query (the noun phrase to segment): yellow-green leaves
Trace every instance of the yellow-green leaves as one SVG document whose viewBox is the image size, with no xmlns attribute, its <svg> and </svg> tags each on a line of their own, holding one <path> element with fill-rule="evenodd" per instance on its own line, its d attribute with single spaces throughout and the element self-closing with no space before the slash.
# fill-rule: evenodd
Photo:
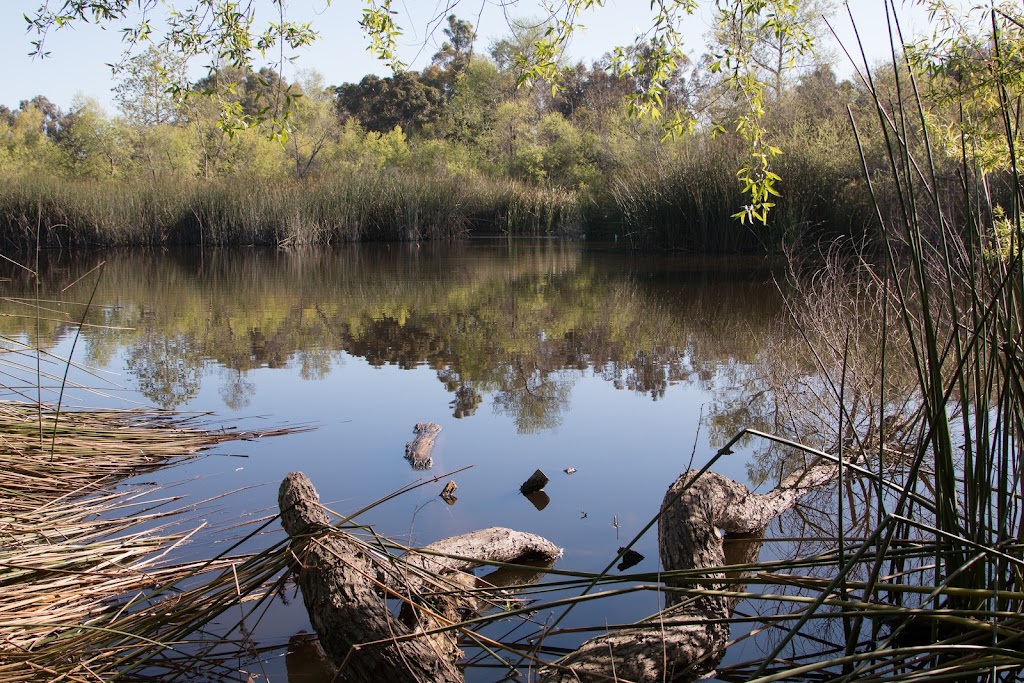
<svg viewBox="0 0 1024 683">
<path fill-rule="evenodd" d="M 366 0 L 360 25 L 370 41 L 367 50 L 377 58 L 385 62 L 396 72 L 401 72 L 406 65 L 397 58 L 397 39 L 401 35 L 401 31 L 395 21 L 396 12 L 391 8 L 391 0 Z"/>
</svg>

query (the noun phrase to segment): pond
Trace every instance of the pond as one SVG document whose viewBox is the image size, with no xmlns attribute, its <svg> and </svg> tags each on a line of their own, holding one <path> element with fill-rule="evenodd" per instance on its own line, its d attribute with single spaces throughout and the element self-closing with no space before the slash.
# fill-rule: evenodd
<svg viewBox="0 0 1024 683">
<path fill-rule="evenodd" d="M 760 261 L 631 255 L 582 244 L 494 240 L 452 245 L 351 246 L 328 251 L 134 252 L 68 257 L 46 254 L 38 289 L 22 268 L 7 267 L 1 323 L 5 347 L 41 348 L 76 362 L 62 393 L 63 365 L 42 359 L 44 399 L 67 407 L 142 404 L 213 414 L 210 421 L 257 430 L 285 425 L 310 425 L 311 431 L 223 446 L 206 456 L 144 478 L 194 502 L 216 499 L 199 507 L 199 517 L 210 526 L 178 555 L 199 558 L 218 551 L 230 525 L 276 513 L 277 486 L 288 471 L 305 471 L 332 510 L 350 513 L 410 483 L 438 479 L 370 511 L 360 520 L 385 535 L 415 546 L 492 525 L 539 533 L 566 550 L 558 568 L 598 572 L 656 515 L 666 488 L 683 470 L 703 465 L 736 431 L 765 421 L 758 376 L 766 355 L 795 344 L 773 273 Z M 658 610 L 658 595 L 644 592 L 627 600 L 587 603 L 572 614 L 577 624 L 633 621 Z M 300 599 L 276 603 L 254 633 L 260 643 L 275 645 L 310 627 Z M 417 470 L 402 456 L 416 422 L 441 424 L 430 470 Z M 538 468 L 548 475 L 547 501 L 536 505 L 519 494 L 519 486 Z M 714 471 L 749 483 L 750 450 L 719 460 Z M 651 531 L 634 546 L 645 558 L 634 571 L 657 571 L 657 539 Z M 35 398 L 34 376 L 4 380 L 9 396 Z M 271 680 L 287 680 L 285 658 L 278 653 L 259 672 Z M 456 502 L 448 504 L 437 495 L 448 480 L 457 482 Z M 248 542 L 250 550 L 281 533 L 274 529 Z M 493 680 L 494 672 L 470 673 L 470 680 Z M 305 679 L 289 662 L 292 683 Z"/>
</svg>

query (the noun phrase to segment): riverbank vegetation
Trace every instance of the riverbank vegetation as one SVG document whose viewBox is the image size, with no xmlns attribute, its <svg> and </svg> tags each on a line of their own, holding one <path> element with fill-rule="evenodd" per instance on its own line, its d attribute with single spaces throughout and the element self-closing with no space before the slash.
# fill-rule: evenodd
<svg viewBox="0 0 1024 683">
<path fill-rule="evenodd" d="M 629 98 L 649 86 L 649 74 L 610 72 L 612 57 L 590 64 L 560 64 L 556 92 L 543 83 L 521 84 L 524 66 L 515 58 L 543 33 L 529 21 L 514 25 L 512 34 L 487 46 L 475 45 L 474 27 L 452 15 L 444 32 L 448 39 L 425 69 L 331 86 L 313 72 L 286 83 L 272 68 L 255 72 L 229 68 L 193 84 L 186 99 L 174 96 L 185 71 L 179 59 L 154 47 L 129 61 L 115 90 L 119 113 L 112 115 L 84 96 L 63 112 L 42 95 L 0 111 L 0 238 L 7 248 L 39 244 L 56 247 L 134 245 L 323 244 L 369 240 L 448 240 L 475 234 L 552 235 L 616 241 L 634 248 L 667 248 L 709 252 L 776 251 L 788 245 L 842 236 L 863 237 L 873 219 L 846 108 L 863 117 L 871 105 L 865 84 L 838 80 L 827 56 L 805 59 L 795 71 L 774 73 L 765 118 L 772 145 L 785 152 L 774 162 L 782 193 L 764 226 L 731 218 L 746 200 L 736 174 L 749 151 L 742 137 L 719 126 L 744 106 L 710 56 L 680 63 L 668 81 L 662 118 L 694 121 L 694 134 L 667 138 L 659 121 L 628 116 Z M 874 138 L 866 147 L 872 166 L 882 165 L 884 146 Z M 878 86 L 888 97 L 893 78 Z M 951 122 L 938 113 L 935 126 Z"/>
<path fill-rule="evenodd" d="M 218 443 L 254 437 L 253 433 L 209 427 L 192 416 L 156 410 L 63 410 L 44 403 L 4 401 L 0 403 L 0 429 L 4 435 L 0 453 L 0 507 L 0 531 L 3 537 L 0 606 L 0 679 L 6 683 L 51 680 L 109 680 L 131 667 L 147 666 L 158 677 L 184 670 L 205 658 L 192 651 L 188 639 L 241 597 L 261 586 L 268 568 L 237 552 L 237 542 L 224 554 L 189 562 L 174 554 L 203 527 L 189 518 L 201 505 L 142 482 L 126 487 L 123 481 L 195 457 Z M 238 650 L 241 635 L 228 632 L 214 646 Z M 215 657 L 206 657 L 203 677 L 215 676 Z M 258 436 L 285 434 L 295 429 L 273 429 Z M 173 603 L 174 619 L 165 619 L 165 612 Z M 209 654 L 212 645 L 207 641 L 198 649 Z"/>
</svg>

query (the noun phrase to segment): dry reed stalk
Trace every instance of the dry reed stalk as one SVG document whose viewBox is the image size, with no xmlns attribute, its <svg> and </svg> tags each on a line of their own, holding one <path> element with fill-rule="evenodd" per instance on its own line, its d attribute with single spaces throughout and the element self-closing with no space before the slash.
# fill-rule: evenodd
<svg viewBox="0 0 1024 683">
<path fill-rule="evenodd" d="M 302 431 L 305 427 L 275 429 L 259 433 L 234 430 L 213 430 L 197 423 L 196 416 L 159 411 L 105 410 L 55 413 L 30 403 L 0 402 L 0 561 L 0 681 L 99 680 L 145 663 L 150 655 L 169 646 L 159 638 L 169 631 L 179 640 L 257 589 L 268 577 L 258 571 L 242 572 L 240 585 L 233 577 L 228 593 L 217 579 L 186 592 L 172 589 L 183 581 L 227 569 L 245 560 L 226 556 L 190 563 L 169 563 L 170 553 L 199 530 L 183 530 L 179 515 L 190 508 L 169 509 L 180 497 L 158 497 L 157 490 L 114 490 L 125 478 L 191 457 L 218 443 Z M 212 590 L 216 601 L 207 598 Z"/>
</svg>

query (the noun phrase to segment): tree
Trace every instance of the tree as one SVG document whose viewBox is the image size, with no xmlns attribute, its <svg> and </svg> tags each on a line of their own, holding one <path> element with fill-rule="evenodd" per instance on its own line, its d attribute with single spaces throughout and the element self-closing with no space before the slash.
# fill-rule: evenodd
<svg viewBox="0 0 1024 683">
<path fill-rule="evenodd" d="M 152 126 L 173 123 L 179 119 L 180 105 L 174 93 L 186 85 L 185 61 L 183 57 L 151 44 L 144 52 L 133 57 L 120 67 L 124 78 L 113 88 L 114 99 L 127 122 L 136 126 Z"/>
<path fill-rule="evenodd" d="M 64 113 L 58 106 L 42 95 L 38 95 L 29 100 L 20 101 L 19 110 L 25 110 L 31 108 L 39 112 L 40 116 L 41 131 L 51 139 L 56 140 L 62 131 L 70 122 L 69 115 Z"/>
<path fill-rule="evenodd" d="M 58 147 L 63 151 L 66 167 L 71 174 L 82 177 L 112 177 L 117 175 L 128 160 L 127 152 L 129 148 L 124 142 L 122 132 L 107 116 L 101 105 L 94 99 L 76 97 L 71 110 L 67 117 L 68 123 L 63 126 L 56 140 Z"/>
<path fill-rule="evenodd" d="M 750 10 L 744 12 L 722 11 L 712 33 L 712 50 L 728 60 L 734 56 L 734 68 L 751 75 L 766 85 L 773 99 L 779 99 L 790 78 L 809 72 L 831 60 L 819 50 L 813 50 L 827 32 L 825 20 L 835 12 L 835 0 L 803 0 L 798 3 L 793 2 L 791 11 L 774 3 L 750 3 Z"/>
<path fill-rule="evenodd" d="M 5 108 L 0 119 L 0 171 L 7 173 L 23 173 L 43 170 L 52 167 L 57 152 L 55 144 L 45 133 L 45 118 L 42 111 L 27 102 L 22 102 L 22 107 L 15 111 Z"/>
<path fill-rule="evenodd" d="M 448 39 L 442 45 L 438 52 L 433 55 L 432 63 L 453 74 L 464 72 L 471 59 L 476 36 L 475 30 L 472 24 L 467 21 L 459 20 L 456 15 L 452 14 L 447 17 L 447 27 L 442 31 Z"/>
<path fill-rule="evenodd" d="M 296 176 L 304 177 L 310 174 L 322 153 L 330 142 L 337 142 L 341 132 L 340 125 L 334 110 L 333 91 L 324 85 L 322 76 L 315 72 L 307 72 L 301 79 L 300 85 L 303 96 L 299 99 L 295 113 L 290 120 L 290 130 L 287 142 L 288 152 L 294 162 Z"/>
<path fill-rule="evenodd" d="M 335 88 L 337 113 L 342 121 L 352 118 L 357 119 L 367 130 L 385 133 L 399 126 L 408 131 L 417 131 L 430 124 L 436 122 L 442 113 L 443 93 L 417 72 L 404 72 L 384 79 L 371 74 L 366 76 L 357 84 L 344 84 Z"/>
</svg>

